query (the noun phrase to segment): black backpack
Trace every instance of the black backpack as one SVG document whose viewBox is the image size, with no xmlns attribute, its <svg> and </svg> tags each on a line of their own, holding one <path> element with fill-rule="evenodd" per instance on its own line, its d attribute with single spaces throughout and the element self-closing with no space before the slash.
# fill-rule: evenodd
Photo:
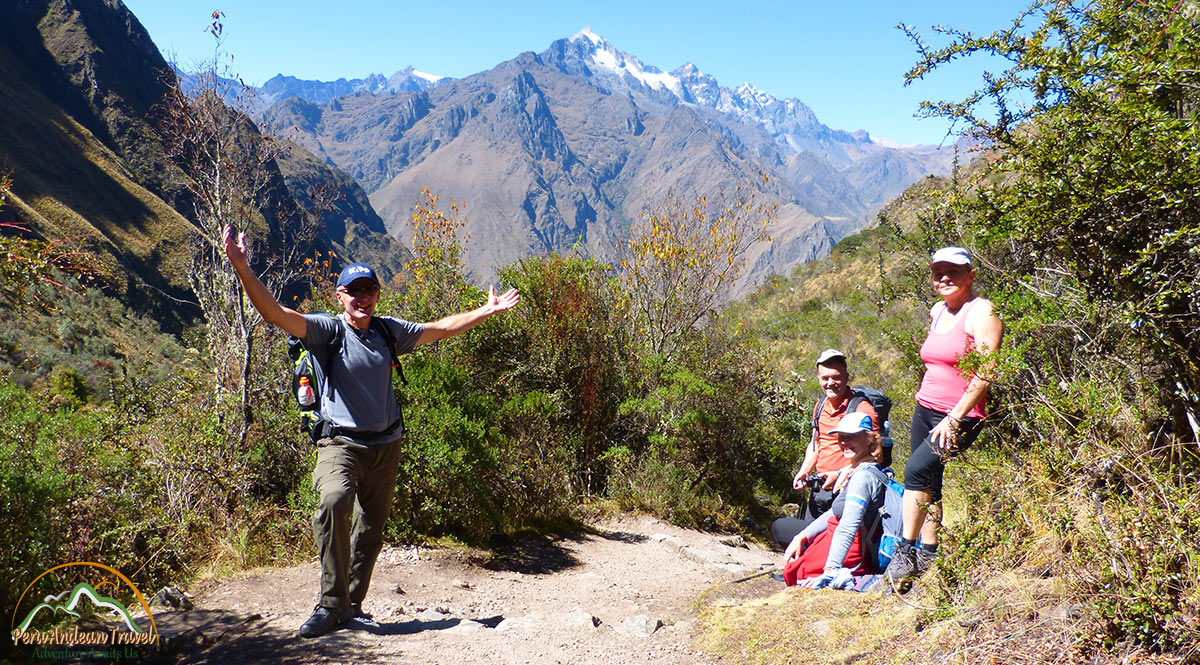
<svg viewBox="0 0 1200 665">
<path fill-rule="evenodd" d="M 320 409 L 322 401 L 329 388 L 326 378 L 330 358 L 340 351 L 345 338 L 345 323 L 338 314 L 329 312 L 320 313 L 336 320 L 339 324 L 334 334 L 319 357 L 306 347 L 302 339 L 288 335 L 288 354 L 293 362 L 293 373 L 291 385 L 293 399 L 297 399 L 297 405 L 301 413 L 301 427 L 314 441 L 325 436 L 337 436 L 339 429 L 321 420 Z M 395 351 L 395 338 L 390 328 L 378 317 L 372 317 L 368 329 L 377 331 L 384 339 L 392 361 L 391 366 L 399 375 L 402 383 L 407 384 L 401 365 Z M 309 405 L 300 404 L 297 395 L 302 377 L 306 377 L 317 398 Z M 354 432 L 356 438 L 371 438 L 360 432 Z M 394 431 L 394 426 L 384 431 L 381 435 Z"/>
<path fill-rule="evenodd" d="M 890 423 L 889 418 L 892 401 L 888 396 L 876 389 L 861 385 L 853 387 L 852 396 L 846 410 L 847 414 L 855 412 L 863 400 L 869 401 L 875 410 L 880 422 L 880 433 L 883 440 L 882 445 L 884 458 L 881 463 L 882 467 L 891 467 L 892 458 L 892 442 L 890 436 Z M 819 423 L 819 416 L 826 400 L 824 395 L 815 406 L 812 422 L 812 429 L 818 429 Z"/>
</svg>

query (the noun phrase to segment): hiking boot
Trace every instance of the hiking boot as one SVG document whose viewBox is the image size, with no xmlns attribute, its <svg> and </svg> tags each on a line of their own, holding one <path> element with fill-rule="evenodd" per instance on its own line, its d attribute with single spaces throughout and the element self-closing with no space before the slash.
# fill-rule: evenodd
<svg viewBox="0 0 1200 665">
<path fill-rule="evenodd" d="M 884 574 L 889 581 L 896 582 L 912 577 L 919 572 L 918 568 L 916 548 L 912 543 L 900 542 L 895 545 L 892 558 Z"/>
<path fill-rule="evenodd" d="M 311 616 L 300 626 L 299 633 L 302 637 L 308 638 L 317 637 L 329 633 L 346 621 L 346 612 L 321 606 L 317 606 Z"/>
<path fill-rule="evenodd" d="M 933 566 L 937 559 L 938 555 L 936 551 L 930 552 L 921 547 L 915 547 L 916 575 L 922 574 Z"/>
</svg>

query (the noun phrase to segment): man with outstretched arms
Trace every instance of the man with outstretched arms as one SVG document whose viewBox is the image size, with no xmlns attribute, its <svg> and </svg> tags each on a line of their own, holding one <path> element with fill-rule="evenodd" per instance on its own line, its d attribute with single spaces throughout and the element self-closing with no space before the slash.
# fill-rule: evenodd
<svg viewBox="0 0 1200 665">
<path fill-rule="evenodd" d="M 373 270 L 362 262 L 349 265 L 338 275 L 335 296 L 343 311 L 335 318 L 320 314 L 303 314 L 280 304 L 249 268 L 244 234 L 236 234 L 226 225 L 223 240 L 224 249 L 254 307 L 268 321 L 301 341 L 323 367 L 319 420 L 314 438 L 318 451 L 313 480 L 320 499 L 312 521 L 321 564 L 321 595 L 317 607 L 298 632 L 306 638 L 328 633 L 355 616 L 360 616 L 395 489 L 403 428 L 392 384 L 392 358 L 423 344 L 462 334 L 492 315 L 518 305 L 519 294 L 514 288 L 498 297 L 491 288 L 485 305 L 428 323 L 414 323 L 391 317 L 373 317 L 380 297 L 380 285 Z M 340 335 L 341 343 L 330 345 Z"/>
</svg>

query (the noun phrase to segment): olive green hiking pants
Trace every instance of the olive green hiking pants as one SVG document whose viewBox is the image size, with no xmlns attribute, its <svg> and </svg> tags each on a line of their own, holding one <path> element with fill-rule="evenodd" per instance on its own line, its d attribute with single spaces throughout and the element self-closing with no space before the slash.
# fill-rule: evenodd
<svg viewBox="0 0 1200 665">
<path fill-rule="evenodd" d="M 362 602 L 367 592 L 375 563 L 382 545 L 382 535 L 396 487 L 398 466 L 402 447 L 400 438 L 385 444 L 366 446 L 338 438 L 323 438 L 318 441 L 317 461 L 313 473 L 314 487 L 319 495 L 319 503 L 313 518 L 314 533 L 321 565 L 321 593 L 319 605 L 347 612 L 351 604 Z"/>
</svg>

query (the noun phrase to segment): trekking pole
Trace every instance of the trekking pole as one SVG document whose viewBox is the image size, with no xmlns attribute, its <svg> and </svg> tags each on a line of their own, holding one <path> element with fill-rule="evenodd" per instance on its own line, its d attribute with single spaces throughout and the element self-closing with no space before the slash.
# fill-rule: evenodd
<svg viewBox="0 0 1200 665">
<path fill-rule="evenodd" d="M 768 568 L 758 572 L 732 581 L 731 583 L 734 584 L 740 583 L 751 580 L 774 572 L 774 568 Z"/>
</svg>

